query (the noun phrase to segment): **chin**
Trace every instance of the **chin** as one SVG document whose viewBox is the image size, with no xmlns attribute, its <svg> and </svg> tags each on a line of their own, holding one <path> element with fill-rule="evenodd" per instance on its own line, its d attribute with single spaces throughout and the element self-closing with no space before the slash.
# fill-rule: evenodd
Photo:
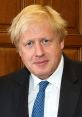
<svg viewBox="0 0 82 117">
<path fill-rule="evenodd" d="M 36 74 L 36 76 L 43 80 L 48 78 L 51 74 L 48 73 L 50 72 L 46 73 L 41 73 L 43 72 Z"/>
</svg>

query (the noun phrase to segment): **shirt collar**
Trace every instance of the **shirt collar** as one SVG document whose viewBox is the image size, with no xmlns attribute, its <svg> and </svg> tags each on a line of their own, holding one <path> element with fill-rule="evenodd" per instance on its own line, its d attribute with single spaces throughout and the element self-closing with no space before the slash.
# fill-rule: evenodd
<svg viewBox="0 0 82 117">
<path fill-rule="evenodd" d="M 61 81 L 63 72 L 64 62 L 64 57 L 62 56 L 59 64 L 56 70 L 57 71 L 53 71 L 55 72 L 48 78 L 49 83 L 50 83 L 54 86 L 60 88 Z"/>
</svg>

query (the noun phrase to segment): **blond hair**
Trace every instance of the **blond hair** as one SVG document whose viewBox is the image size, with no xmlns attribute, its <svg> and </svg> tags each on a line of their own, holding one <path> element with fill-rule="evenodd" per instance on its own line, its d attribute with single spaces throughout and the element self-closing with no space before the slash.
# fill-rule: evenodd
<svg viewBox="0 0 82 117">
<path fill-rule="evenodd" d="M 23 34 L 25 30 L 29 28 L 29 26 L 32 22 L 41 20 L 42 19 L 43 21 L 45 16 L 46 20 L 49 20 L 49 22 L 58 34 L 60 37 L 60 39 L 63 39 L 67 34 L 66 28 L 67 24 L 65 20 L 60 16 L 60 14 L 49 6 L 35 5 L 31 5 L 26 7 L 13 19 L 13 20 L 11 25 L 9 29 L 9 32 L 11 36 L 11 40 L 13 44 L 14 43 L 16 45 L 18 41 L 19 40 L 21 35 Z"/>
</svg>

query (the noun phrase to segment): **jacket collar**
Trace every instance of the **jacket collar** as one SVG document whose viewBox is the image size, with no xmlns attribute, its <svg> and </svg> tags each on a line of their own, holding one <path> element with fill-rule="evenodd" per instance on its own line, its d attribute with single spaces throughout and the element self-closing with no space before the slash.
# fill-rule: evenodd
<svg viewBox="0 0 82 117">
<path fill-rule="evenodd" d="M 75 70 L 76 72 L 74 65 L 74 63 L 66 57 L 64 55 L 64 69 L 62 79 L 61 86 L 60 95 L 59 108 L 58 113 L 58 117 L 73 117 L 73 115 L 75 111 L 75 110 L 78 100 L 80 92 L 80 87 L 78 85 L 78 79 L 76 75 L 76 74 Z"/>
</svg>

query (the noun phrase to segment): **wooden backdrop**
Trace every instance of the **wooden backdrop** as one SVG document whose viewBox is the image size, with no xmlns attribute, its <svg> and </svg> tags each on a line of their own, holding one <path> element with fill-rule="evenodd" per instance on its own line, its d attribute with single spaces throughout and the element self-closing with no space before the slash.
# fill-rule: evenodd
<svg viewBox="0 0 82 117">
<path fill-rule="evenodd" d="M 43 4 L 50 5 L 55 9 L 62 14 L 62 15 L 68 22 L 68 27 L 67 29 L 69 33 L 68 37 L 65 40 L 65 47 L 64 52 L 71 58 L 75 60 L 77 60 L 82 61 L 82 0 L 0 0 L 0 76 L 5 75 L 9 73 L 17 70 L 21 68 L 23 65 L 15 49 L 12 45 L 10 41 L 10 38 L 7 32 L 7 30 L 9 27 L 13 18 L 26 6 L 32 4 Z"/>
</svg>

